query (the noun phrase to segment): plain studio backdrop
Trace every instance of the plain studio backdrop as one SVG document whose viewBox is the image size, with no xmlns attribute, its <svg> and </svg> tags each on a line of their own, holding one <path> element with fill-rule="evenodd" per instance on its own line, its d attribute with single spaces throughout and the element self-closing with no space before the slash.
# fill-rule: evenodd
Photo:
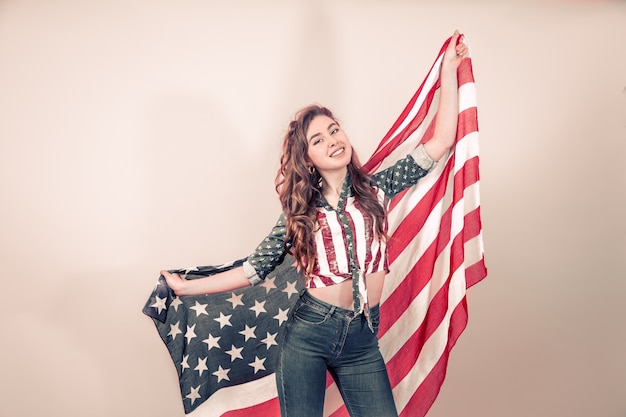
<svg viewBox="0 0 626 417">
<path fill-rule="evenodd" d="M 280 209 L 273 187 L 282 136 L 294 111 L 308 103 L 319 102 L 334 110 L 365 161 L 420 84 L 445 39 L 457 28 L 466 34 L 474 61 L 481 135 L 481 196 L 488 277 L 469 291 L 469 324 L 452 353 L 446 381 L 429 417 L 473 416 L 490 417 L 626 417 L 626 270 L 625 175 L 626 105 L 626 2 L 406 1 L 38 1 L 0 1 L 0 260 L 2 269 L 0 383 L 1 417 L 45 416 L 183 416 L 175 369 L 150 319 L 140 313 L 161 269 L 221 263 L 249 254 L 274 223 Z"/>
</svg>

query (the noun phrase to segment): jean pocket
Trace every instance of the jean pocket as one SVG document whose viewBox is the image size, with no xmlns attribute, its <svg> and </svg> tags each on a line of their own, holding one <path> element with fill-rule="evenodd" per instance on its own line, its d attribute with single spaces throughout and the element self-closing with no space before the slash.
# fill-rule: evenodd
<svg viewBox="0 0 626 417">
<path fill-rule="evenodd" d="M 301 322 L 313 325 L 317 325 L 322 324 L 328 319 L 328 315 L 317 309 L 310 306 L 305 303 L 303 303 L 296 307 L 294 314 L 294 319 Z"/>
<path fill-rule="evenodd" d="M 379 306 L 378 304 L 370 308 L 370 318 L 372 325 L 372 326 L 377 334 L 380 322 L 380 311 Z"/>
</svg>

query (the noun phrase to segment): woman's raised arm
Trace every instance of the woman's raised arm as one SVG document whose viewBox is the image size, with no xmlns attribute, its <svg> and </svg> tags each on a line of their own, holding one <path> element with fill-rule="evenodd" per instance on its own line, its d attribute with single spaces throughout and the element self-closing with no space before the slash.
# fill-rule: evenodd
<svg viewBox="0 0 626 417">
<path fill-rule="evenodd" d="M 440 79 L 440 95 L 435 124 L 435 130 L 433 136 L 424 146 L 426 151 L 431 158 L 436 161 L 440 160 L 448 151 L 455 141 L 457 128 L 458 114 L 458 89 L 457 70 L 462 60 L 465 56 L 467 52 L 467 47 L 460 36 L 459 32 L 455 31 L 444 54 L 441 70 Z"/>
</svg>

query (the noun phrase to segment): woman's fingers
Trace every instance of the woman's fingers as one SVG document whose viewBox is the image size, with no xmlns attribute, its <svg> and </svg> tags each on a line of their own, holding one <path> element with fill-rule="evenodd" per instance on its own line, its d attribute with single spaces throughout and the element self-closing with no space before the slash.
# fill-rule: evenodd
<svg viewBox="0 0 626 417">
<path fill-rule="evenodd" d="M 174 292 L 174 293 L 178 295 L 178 292 L 183 284 L 184 284 L 183 279 L 179 274 L 175 273 L 171 273 L 166 270 L 163 270 L 159 273 L 164 277 L 167 284 Z"/>
<path fill-rule="evenodd" d="M 454 50 L 457 56 L 459 56 L 464 55 L 467 51 L 467 47 L 464 41 L 464 36 L 460 34 L 459 30 L 455 30 L 454 34 L 452 36 L 450 43 L 452 45 L 454 45 Z"/>
<path fill-rule="evenodd" d="M 456 49 L 458 41 L 460 34 L 458 30 L 455 30 L 455 31 L 450 40 L 450 42 L 448 46 L 448 51 L 452 52 L 453 49 Z"/>
<path fill-rule="evenodd" d="M 451 38 L 446 52 L 452 61 L 454 56 L 462 58 L 468 52 L 467 46 L 464 41 L 464 36 L 460 34 L 458 30 L 455 31 Z"/>
</svg>

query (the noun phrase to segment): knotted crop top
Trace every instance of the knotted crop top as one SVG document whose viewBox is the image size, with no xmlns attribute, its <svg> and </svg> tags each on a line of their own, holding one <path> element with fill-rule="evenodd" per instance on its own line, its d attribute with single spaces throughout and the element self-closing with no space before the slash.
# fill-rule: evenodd
<svg viewBox="0 0 626 417">
<path fill-rule="evenodd" d="M 353 195 L 349 173 L 344 182 L 337 207 L 333 208 L 322 196 L 318 205 L 317 219 L 319 227 L 314 234 L 314 238 L 317 255 L 312 274 L 306 282 L 307 288 L 313 288 L 329 286 L 351 279 L 358 280 L 358 290 L 355 282 L 355 310 L 357 301 L 360 306 L 359 311 L 368 303 L 364 277 L 368 274 L 380 271 L 388 271 L 387 252 L 386 242 L 376 236 L 373 221 L 369 214 L 363 211 Z M 413 185 L 431 169 L 434 163 L 420 144 L 413 152 L 390 167 L 373 175 L 380 203 L 384 204 L 393 196 Z M 243 264 L 244 271 L 252 285 L 259 284 L 281 262 L 290 244 L 286 241 L 285 213 L 282 213 L 269 235 L 261 242 Z"/>
</svg>

